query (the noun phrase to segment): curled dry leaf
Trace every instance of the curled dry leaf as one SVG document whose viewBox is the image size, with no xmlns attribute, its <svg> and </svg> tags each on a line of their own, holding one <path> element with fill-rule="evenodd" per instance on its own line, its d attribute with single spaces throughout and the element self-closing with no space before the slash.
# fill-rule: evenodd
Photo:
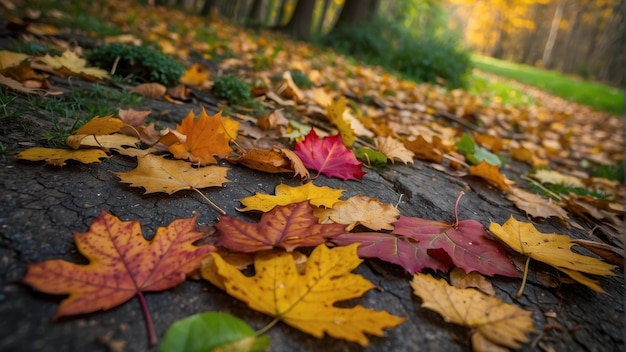
<svg viewBox="0 0 626 352">
<path fill-rule="evenodd" d="M 145 83 L 134 87 L 129 87 L 129 91 L 133 92 L 148 98 L 154 99 L 159 98 L 164 96 L 168 89 L 163 85 L 159 83 Z"/>
<path fill-rule="evenodd" d="M 486 295 L 474 289 L 460 289 L 450 286 L 444 279 L 436 279 L 427 274 L 415 274 L 411 283 L 414 293 L 422 299 L 422 307 L 430 309 L 440 314 L 445 321 L 473 328 L 472 343 L 475 351 L 499 351 L 505 348 L 517 349 L 529 340 L 526 334 L 535 331 L 531 310 L 527 311 L 513 305 L 507 304 L 498 298 Z"/>
<path fill-rule="evenodd" d="M 474 271 L 467 273 L 461 269 L 454 267 L 450 273 L 450 281 L 451 285 L 457 288 L 462 289 L 469 288 L 473 288 L 477 289 L 486 294 L 490 296 L 495 296 L 496 293 L 491 283 L 482 275 L 478 272 Z"/>
</svg>

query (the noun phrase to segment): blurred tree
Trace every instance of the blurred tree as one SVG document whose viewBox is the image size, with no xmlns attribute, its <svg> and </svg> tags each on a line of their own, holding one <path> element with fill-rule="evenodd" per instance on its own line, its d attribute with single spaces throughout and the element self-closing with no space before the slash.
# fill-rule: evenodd
<svg viewBox="0 0 626 352">
<path fill-rule="evenodd" d="M 300 40 L 309 40 L 311 36 L 311 30 L 313 15 L 313 11 L 317 0 L 298 0 L 292 16 L 288 23 L 280 29 L 290 35 L 292 38 Z"/>
</svg>

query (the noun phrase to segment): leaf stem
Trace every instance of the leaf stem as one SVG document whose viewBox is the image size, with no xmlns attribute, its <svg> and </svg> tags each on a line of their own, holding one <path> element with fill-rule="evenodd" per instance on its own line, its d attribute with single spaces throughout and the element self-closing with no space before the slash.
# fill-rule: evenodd
<svg viewBox="0 0 626 352">
<path fill-rule="evenodd" d="M 464 191 L 461 191 L 459 195 L 456 200 L 454 208 L 455 223 L 454 221 L 453 228 L 457 229 L 459 221 L 458 218 L 458 206 L 461 199 L 464 195 Z"/>
<path fill-rule="evenodd" d="M 226 212 L 217 205 L 214 203 L 199 190 L 197 188 L 193 187 L 191 189 L 195 191 L 202 197 L 216 210 L 222 215 L 226 215 Z"/>
<path fill-rule="evenodd" d="M 530 257 L 527 257 L 524 270 L 523 280 L 519 290 L 518 291 L 515 296 L 517 298 L 515 299 L 519 299 L 522 296 L 525 286 L 527 280 L 529 267 Z"/>
<path fill-rule="evenodd" d="M 137 293 L 144 316 L 145 321 L 148 334 L 149 342 L 149 347 L 151 348 L 157 344 L 157 338 L 153 323 L 144 297 L 142 292 L 138 291 Z"/>
<path fill-rule="evenodd" d="M 281 320 L 277 317 L 276 317 L 268 324 L 266 326 L 255 332 L 255 337 L 262 336 L 260 335 L 264 334 Z"/>
<path fill-rule="evenodd" d="M 521 178 L 532 183 L 536 186 L 544 191 L 559 201 L 562 201 L 563 199 L 562 197 L 543 186 L 542 184 L 531 178 L 526 176 L 527 175 L 522 175 Z"/>
</svg>

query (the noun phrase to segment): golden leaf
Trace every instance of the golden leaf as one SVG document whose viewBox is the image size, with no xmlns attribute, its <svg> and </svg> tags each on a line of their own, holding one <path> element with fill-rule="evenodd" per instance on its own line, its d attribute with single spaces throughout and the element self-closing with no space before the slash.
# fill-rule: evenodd
<svg viewBox="0 0 626 352">
<path fill-rule="evenodd" d="M 501 190 L 507 191 L 511 190 L 509 185 L 515 183 L 508 179 L 502 174 L 500 172 L 498 167 L 490 164 L 485 161 L 483 161 L 476 165 L 471 165 L 469 171 L 470 175 L 473 175 L 482 178 L 490 184 L 496 187 Z"/>
<path fill-rule="evenodd" d="M 300 186 L 294 187 L 283 184 L 276 186 L 275 195 L 270 195 L 257 193 L 253 196 L 246 197 L 240 201 L 244 206 L 240 211 L 249 211 L 254 210 L 266 212 L 278 205 L 285 205 L 302 202 L 308 200 L 313 206 L 324 206 L 330 208 L 338 202 L 344 190 L 331 188 L 326 186 L 319 187 L 314 185 L 312 181 Z"/>
<path fill-rule="evenodd" d="M 520 222 L 511 216 L 502 226 L 492 221 L 488 230 L 514 250 L 524 255 L 549 265 L 567 274 L 575 280 L 599 292 L 604 292 L 597 281 L 583 275 L 582 273 L 597 275 L 616 275 L 612 270 L 616 267 L 598 259 L 572 252 L 571 248 L 574 244 L 569 236 L 551 233 L 547 234 L 539 232 L 531 223 Z"/>
<path fill-rule="evenodd" d="M 357 257 L 357 244 L 330 250 L 323 244 L 315 248 L 305 266 L 304 273 L 300 274 L 290 253 L 275 251 L 260 252 L 255 259 L 255 277 L 246 277 L 236 268 L 224 262 L 218 254 L 212 255 L 217 272 L 218 286 L 223 286 L 228 294 L 247 303 L 250 308 L 271 316 L 289 325 L 321 339 L 325 334 L 357 343 L 363 346 L 368 346 L 368 339 L 365 333 L 382 336 L 384 328 L 395 327 L 406 319 L 382 311 L 376 311 L 360 306 L 348 308 L 339 308 L 334 306 L 335 302 L 359 297 L 375 286 L 370 282 L 359 275 L 349 273 L 363 261 Z M 202 276 L 215 282 L 215 276 L 210 276 L 206 272 L 210 267 L 203 267 Z"/>
<path fill-rule="evenodd" d="M 99 149 L 85 150 L 73 150 L 53 148 L 47 148 L 35 147 L 23 151 L 17 154 L 16 158 L 24 160 L 35 161 L 46 161 L 47 164 L 58 166 L 64 166 L 67 160 L 75 160 L 85 164 L 92 163 L 96 163 L 100 162 L 100 159 L 107 158 L 106 153 Z"/>
<path fill-rule="evenodd" d="M 168 160 L 158 156 L 148 154 L 137 159 L 138 164 L 136 169 L 126 172 L 112 172 L 122 180 L 122 182 L 127 183 L 134 187 L 142 187 L 146 189 L 145 194 L 161 192 L 171 194 L 181 190 L 190 189 L 199 189 L 209 187 L 221 186 L 225 182 L 229 182 L 226 176 L 228 168 L 216 166 L 197 168 L 193 167 L 190 163 L 178 160 Z"/>
<path fill-rule="evenodd" d="M 87 60 L 80 58 L 75 52 L 66 49 L 61 56 L 53 57 L 48 54 L 40 60 L 53 68 L 63 74 L 74 75 L 78 75 L 90 79 L 102 79 L 108 77 L 107 71 L 97 68 L 91 67 L 87 67 Z"/>
<path fill-rule="evenodd" d="M 474 289 L 461 289 L 448 285 L 444 279 L 436 279 L 428 274 L 416 273 L 411 283 L 414 293 L 423 300 L 422 307 L 430 309 L 440 314 L 445 321 L 473 328 L 472 342 L 475 350 L 479 350 L 480 345 L 486 343 L 493 347 L 521 348 L 521 344 L 528 341 L 526 333 L 535 331 L 531 311 L 527 311 L 513 305 L 508 304 L 496 297 L 492 297 Z"/>
</svg>

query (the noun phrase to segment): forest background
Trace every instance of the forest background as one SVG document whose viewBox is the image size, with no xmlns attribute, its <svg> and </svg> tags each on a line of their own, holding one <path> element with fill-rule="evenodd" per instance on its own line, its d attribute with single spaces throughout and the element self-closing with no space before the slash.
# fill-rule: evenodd
<svg viewBox="0 0 626 352">
<path fill-rule="evenodd" d="M 488 0 L 478 1 L 456 0 L 266 0 L 238 0 L 234 1 L 214 0 L 149 0 L 157 4 L 182 7 L 250 26 L 280 29 L 299 39 L 317 41 L 361 58 L 370 63 L 380 64 L 421 81 L 445 80 L 451 87 L 465 84 L 470 62 L 468 52 L 557 71 L 622 87 L 626 85 L 625 56 L 626 31 L 624 25 L 625 2 L 621 0 Z"/>
</svg>

